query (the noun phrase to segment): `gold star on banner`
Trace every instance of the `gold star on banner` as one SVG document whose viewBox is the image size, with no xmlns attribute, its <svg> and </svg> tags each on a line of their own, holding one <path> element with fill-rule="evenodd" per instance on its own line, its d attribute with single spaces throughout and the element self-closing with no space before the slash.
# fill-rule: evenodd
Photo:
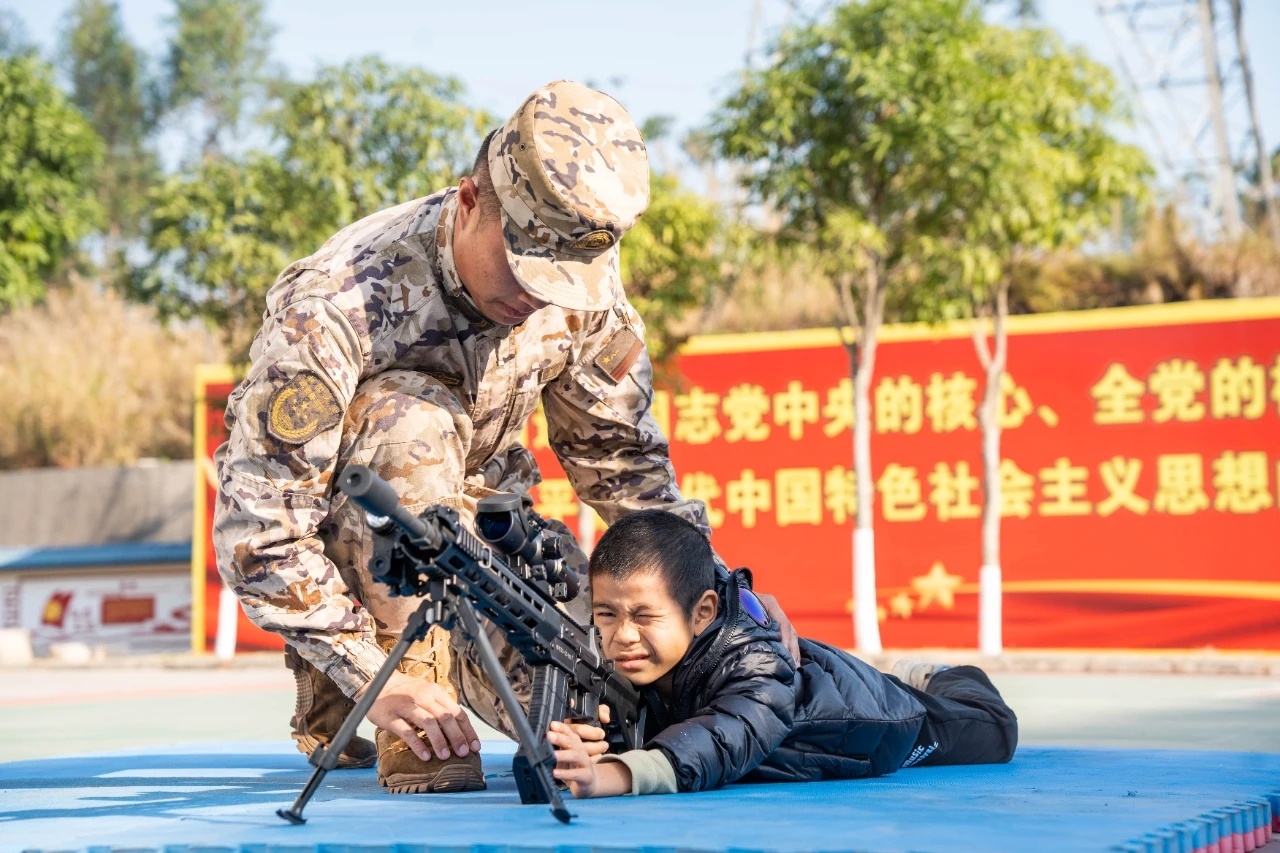
<svg viewBox="0 0 1280 853">
<path fill-rule="evenodd" d="M 946 610 L 954 609 L 954 592 L 962 583 L 961 576 L 948 574 L 942 562 L 935 562 L 927 574 L 913 578 L 911 584 L 919 596 L 918 606 L 920 610 L 926 609 L 929 604 L 936 601 Z"/>
<path fill-rule="evenodd" d="M 901 592 L 890 600 L 889 604 L 891 615 L 904 619 L 909 619 L 913 613 L 915 603 L 911 596 L 905 592 Z"/>
</svg>

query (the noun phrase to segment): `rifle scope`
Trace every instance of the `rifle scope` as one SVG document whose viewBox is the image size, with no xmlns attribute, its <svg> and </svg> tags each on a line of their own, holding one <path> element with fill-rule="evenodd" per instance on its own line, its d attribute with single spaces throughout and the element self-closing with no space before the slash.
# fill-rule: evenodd
<svg viewBox="0 0 1280 853">
<path fill-rule="evenodd" d="M 563 594 L 555 595 L 558 600 L 567 601 L 576 597 L 580 589 L 577 575 L 564 564 L 558 533 L 548 529 L 546 523 L 531 509 L 529 497 L 510 493 L 502 493 L 483 498 L 478 502 L 476 516 L 476 532 L 479 537 L 496 550 L 514 558 L 517 565 L 525 565 L 538 570 L 552 587 L 564 584 Z"/>
</svg>

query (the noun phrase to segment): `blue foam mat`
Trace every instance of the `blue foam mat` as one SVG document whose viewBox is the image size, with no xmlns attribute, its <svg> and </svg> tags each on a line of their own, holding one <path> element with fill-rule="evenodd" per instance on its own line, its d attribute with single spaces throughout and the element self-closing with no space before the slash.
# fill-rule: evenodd
<svg viewBox="0 0 1280 853">
<path fill-rule="evenodd" d="M 1253 801 L 1253 811 L 1236 810 L 1239 825 L 1261 819 L 1266 794 L 1280 791 L 1280 754 L 1022 748 L 1009 766 L 911 768 L 881 779 L 800 784 L 740 785 L 701 794 L 569 802 L 577 820 L 560 826 L 543 806 L 521 806 L 510 773 L 510 744 L 486 743 L 484 753 L 488 791 L 455 795 L 391 796 L 378 787 L 373 770 L 332 772 L 306 811 L 306 826 L 289 826 L 274 815 L 275 808 L 291 804 L 311 769 L 290 743 L 222 743 L 0 764 L 0 850 L 130 849 L 280 851 L 418 851 L 422 853 L 645 850 L 650 851 L 1029 851 L 1093 851 L 1115 849 L 1192 849 L 1190 823 L 1182 840 L 1173 825 Z"/>
</svg>

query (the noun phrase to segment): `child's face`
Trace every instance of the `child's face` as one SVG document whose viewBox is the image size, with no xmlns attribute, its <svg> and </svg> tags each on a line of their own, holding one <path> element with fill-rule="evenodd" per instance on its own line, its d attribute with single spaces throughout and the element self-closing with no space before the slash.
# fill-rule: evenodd
<svg viewBox="0 0 1280 853">
<path fill-rule="evenodd" d="M 670 673 L 683 657 L 695 637 L 715 619 L 718 601 L 715 591 L 707 590 L 694 608 L 692 616 L 686 615 L 669 591 L 663 578 L 655 572 L 636 572 L 622 581 L 603 574 L 592 576 L 593 620 L 601 631 L 605 656 L 614 661 L 619 672 L 635 685 L 651 685 Z"/>
</svg>

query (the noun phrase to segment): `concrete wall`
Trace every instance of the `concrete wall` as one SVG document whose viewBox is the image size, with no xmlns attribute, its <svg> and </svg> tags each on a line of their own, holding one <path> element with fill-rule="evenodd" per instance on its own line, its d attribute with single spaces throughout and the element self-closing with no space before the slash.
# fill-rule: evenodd
<svg viewBox="0 0 1280 853">
<path fill-rule="evenodd" d="M 135 466 L 67 469 L 34 469 L 0 472 L 0 547 L 17 546 L 44 547 L 105 544 L 115 542 L 179 542 L 191 540 L 194 482 L 193 462 L 189 461 L 148 463 Z"/>
</svg>

